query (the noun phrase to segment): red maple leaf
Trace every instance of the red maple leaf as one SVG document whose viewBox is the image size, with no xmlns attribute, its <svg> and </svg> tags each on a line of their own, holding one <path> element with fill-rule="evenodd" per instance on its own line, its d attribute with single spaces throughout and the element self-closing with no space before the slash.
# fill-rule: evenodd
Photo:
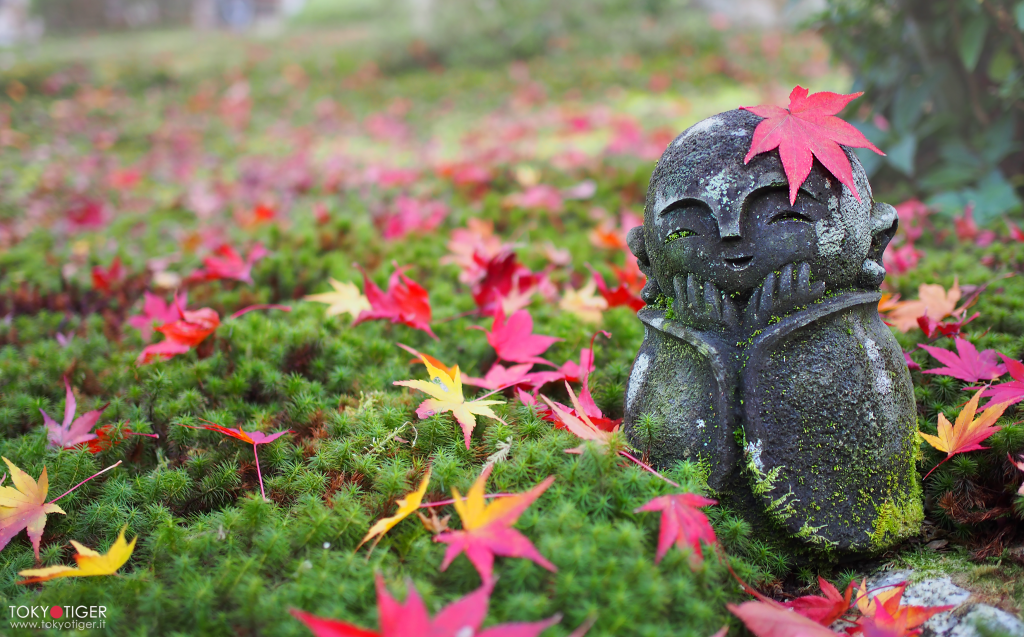
<svg viewBox="0 0 1024 637">
<path fill-rule="evenodd" d="M 399 267 L 393 264 L 396 269 L 389 278 L 388 289 L 385 294 L 371 279 L 359 264 L 355 266 L 362 272 L 364 280 L 364 293 L 371 306 L 371 310 L 363 310 L 353 322 L 353 326 L 365 321 L 386 319 L 394 323 L 400 323 L 427 332 L 432 338 L 437 339 L 430 326 L 432 314 L 427 291 L 421 286 L 403 273 L 412 266 Z"/>
<path fill-rule="evenodd" d="M 579 382 L 588 375 L 593 366 L 594 357 L 592 348 L 581 348 L 579 363 L 570 360 L 554 371 L 543 371 L 531 373 L 527 377 L 535 393 L 545 384 L 558 381 Z"/>
<path fill-rule="evenodd" d="M 997 363 L 995 350 L 985 350 L 979 353 L 975 346 L 967 340 L 957 337 L 954 341 L 959 355 L 942 348 L 924 345 L 918 345 L 947 367 L 924 370 L 924 374 L 933 374 L 946 375 L 968 382 L 988 381 L 993 380 L 1005 374 L 1007 370 L 1005 365 Z"/>
<path fill-rule="evenodd" d="M 674 543 L 679 549 L 692 548 L 691 565 L 695 566 L 701 563 L 703 559 L 700 544 L 701 540 L 710 545 L 716 544 L 716 537 L 707 516 L 698 508 L 717 504 L 717 501 L 691 493 L 658 496 L 634 511 L 662 511 L 656 560 L 658 564 Z"/>
<path fill-rule="evenodd" d="M 495 350 L 500 360 L 519 363 L 539 363 L 554 366 L 551 362 L 540 357 L 552 344 L 563 339 L 560 338 L 533 334 L 533 318 L 527 310 L 519 310 L 512 314 L 506 323 L 504 311 L 499 307 L 494 315 L 491 331 L 488 332 L 479 326 L 470 326 L 470 328 L 485 331 L 488 342 Z"/>
<path fill-rule="evenodd" d="M 144 340 L 149 340 L 152 334 L 154 325 L 172 322 L 178 319 L 180 315 L 177 306 L 184 308 L 187 304 L 187 293 L 183 292 L 175 295 L 174 301 L 170 303 L 165 302 L 163 298 L 146 290 L 144 294 L 144 300 L 142 313 L 128 317 L 127 324 L 139 330 Z"/>
<path fill-rule="evenodd" d="M 988 404 L 1006 403 L 1011 405 L 1024 400 L 1024 364 L 999 353 L 1007 369 L 1014 381 L 998 384 L 985 389 L 981 396 L 991 399 Z"/>
<path fill-rule="evenodd" d="M 518 262 L 516 253 L 509 251 L 487 258 L 474 251 L 472 258 L 477 269 L 484 273 L 473 285 L 471 291 L 475 303 L 482 313 L 489 314 L 506 305 L 502 302 L 511 297 L 519 297 L 528 298 L 544 276 L 534 273 Z"/>
<path fill-rule="evenodd" d="M 263 444 L 268 444 L 280 437 L 288 433 L 293 433 L 290 429 L 277 432 L 268 435 L 260 431 L 254 431 L 246 432 L 239 426 L 236 430 L 227 428 L 217 424 L 204 420 L 205 424 L 199 426 L 195 426 L 179 423 L 182 426 L 193 429 L 203 429 L 220 433 L 234 438 L 246 443 L 253 445 L 254 456 L 261 490 L 261 494 L 264 500 L 266 499 L 260 466 L 258 457 L 257 446 Z"/>
<path fill-rule="evenodd" d="M 741 619 L 748 629 L 758 637 L 836 637 L 837 633 L 793 611 L 768 603 L 760 601 L 749 601 L 739 605 L 727 604 L 728 610 Z"/>
<path fill-rule="evenodd" d="M 140 365 L 148 364 L 156 360 L 167 360 L 177 355 L 187 353 L 192 347 L 196 347 L 219 327 L 220 323 L 219 313 L 210 308 L 203 308 L 193 311 L 185 310 L 181 305 L 176 305 L 180 318 L 175 321 L 164 324 L 155 328 L 159 332 L 165 335 L 165 340 L 148 346 L 142 350 L 136 362 Z"/>
<path fill-rule="evenodd" d="M 477 590 L 443 608 L 431 619 L 423 602 L 415 589 L 410 585 L 406 600 L 402 604 L 390 596 L 379 572 L 376 576 L 376 585 L 380 630 L 374 631 L 363 629 L 341 621 L 324 618 L 296 609 L 290 609 L 291 614 L 304 623 L 316 637 L 460 637 L 471 635 L 478 637 L 536 637 L 544 630 L 560 621 L 559 615 L 537 622 L 502 624 L 479 631 L 487 613 L 493 582 L 486 582 Z"/>
<path fill-rule="evenodd" d="M 1016 224 L 1007 219 L 1005 220 L 1011 239 L 1017 242 L 1024 242 L 1024 231 Z"/>
<path fill-rule="evenodd" d="M 159 438 L 158 434 L 150 434 L 132 431 L 129 427 L 125 426 L 120 428 L 119 436 L 115 438 L 111 433 L 114 429 L 115 425 L 110 424 L 97 428 L 95 431 L 96 437 L 85 444 L 89 453 L 95 454 L 109 449 L 123 441 L 124 437 L 131 436 L 142 436 L 154 438 Z"/>
<path fill-rule="evenodd" d="M 454 487 L 455 505 L 464 529 L 436 535 L 434 541 L 449 544 L 441 567 L 442 572 L 463 551 L 476 568 L 485 583 L 493 581 L 493 564 L 495 555 L 526 558 L 553 572 L 558 569 L 539 553 L 530 540 L 512 527 L 521 515 L 554 481 L 554 476 L 550 476 L 526 492 L 495 499 L 485 504 L 484 495 L 485 485 L 494 465 L 485 467 L 464 499 Z"/>
<path fill-rule="evenodd" d="M 529 384 L 531 375 L 528 373 L 533 363 L 525 363 L 511 366 L 507 368 L 496 362 L 482 379 L 468 376 L 462 376 L 462 384 L 494 390 L 510 387 L 521 384 Z"/>
<path fill-rule="evenodd" d="M 376 219 L 376 223 L 381 229 L 384 238 L 390 240 L 398 239 L 416 231 L 417 236 L 435 229 L 445 218 L 449 212 L 448 206 L 444 202 L 433 200 L 423 200 L 404 196 L 398 197 L 387 212 Z"/>
<path fill-rule="evenodd" d="M 107 268 L 98 265 L 93 267 L 91 273 L 94 288 L 108 294 L 112 292 L 112 287 L 123 279 L 124 275 L 124 269 L 119 256 L 115 256 Z"/>
<path fill-rule="evenodd" d="M 824 626 L 829 626 L 842 616 L 849 609 L 853 590 L 853 581 L 850 582 L 844 594 L 840 594 L 837 588 L 819 575 L 819 585 L 825 596 L 808 595 L 796 598 L 782 604 L 785 607 L 792 609 L 796 612 Z"/>
<path fill-rule="evenodd" d="M 958 320 L 952 320 L 939 322 L 933 319 L 926 314 L 917 318 L 917 323 L 928 339 L 931 339 L 939 335 L 952 338 L 958 336 L 961 332 L 964 326 L 980 316 L 980 312 L 975 312 L 973 315 L 965 320 L 962 317 Z"/>
<path fill-rule="evenodd" d="M 629 307 L 634 311 L 638 311 L 643 308 L 646 304 L 639 296 L 632 291 L 631 287 L 628 282 L 621 280 L 626 271 L 619 273 L 620 282 L 618 286 L 614 288 L 609 288 L 603 276 L 597 271 L 588 265 L 591 271 L 598 290 L 607 303 L 609 308 L 614 307 L 625 306 Z"/>
<path fill-rule="evenodd" d="M 208 256 L 203 259 L 204 267 L 196 270 L 186 278 L 187 282 L 211 281 L 225 279 L 237 280 L 245 283 L 252 284 L 251 271 L 255 263 L 269 254 L 260 242 L 253 246 L 245 260 L 229 244 L 222 244 L 215 251 L 215 256 Z"/>
<path fill-rule="evenodd" d="M 846 95 L 823 91 L 809 96 L 807 89 L 797 86 L 791 91 L 789 109 L 771 105 L 763 105 L 741 108 L 765 119 L 755 128 L 750 149 L 744 160 L 747 164 L 754 156 L 777 148 L 789 183 L 791 203 L 795 203 L 798 190 L 808 176 L 815 158 L 860 200 L 860 196 L 854 183 L 851 162 L 839 144 L 850 147 L 867 148 L 879 154 L 885 155 L 854 127 L 836 116 L 851 101 L 861 96 L 862 92 Z"/>
</svg>

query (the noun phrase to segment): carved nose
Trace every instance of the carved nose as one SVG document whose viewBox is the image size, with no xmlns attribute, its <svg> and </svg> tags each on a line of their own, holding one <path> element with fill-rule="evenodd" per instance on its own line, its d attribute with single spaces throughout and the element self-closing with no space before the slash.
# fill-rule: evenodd
<svg viewBox="0 0 1024 637">
<path fill-rule="evenodd" d="M 723 242 L 729 240 L 740 240 L 742 236 L 738 215 L 727 215 L 720 219 L 719 224 L 720 237 Z"/>
</svg>

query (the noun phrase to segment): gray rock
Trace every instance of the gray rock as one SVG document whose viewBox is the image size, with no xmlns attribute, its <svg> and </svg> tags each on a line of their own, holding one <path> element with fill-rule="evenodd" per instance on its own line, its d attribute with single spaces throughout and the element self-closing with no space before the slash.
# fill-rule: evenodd
<svg viewBox="0 0 1024 637">
<path fill-rule="evenodd" d="M 960 619 L 959 623 L 949 631 L 948 637 L 1024 637 L 1024 622 L 1010 613 L 985 604 L 976 604 L 966 615 Z"/>
</svg>

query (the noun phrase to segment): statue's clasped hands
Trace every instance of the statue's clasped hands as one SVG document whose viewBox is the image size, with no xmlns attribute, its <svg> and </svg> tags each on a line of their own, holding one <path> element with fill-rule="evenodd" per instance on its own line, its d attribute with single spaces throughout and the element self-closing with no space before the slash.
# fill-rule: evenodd
<svg viewBox="0 0 1024 637">
<path fill-rule="evenodd" d="M 811 282 L 811 269 L 807 262 L 799 262 L 785 265 L 780 272 L 770 272 L 752 293 L 745 309 L 741 313 L 737 306 L 737 300 L 721 293 L 713 283 L 700 281 L 691 274 L 679 274 L 674 277 L 675 297 L 674 311 L 681 322 L 697 329 L 736 329 L 742 327 L 749 332 L 767 327 L 772 316 L 781 316 L 821 298 L 825 291 L 824 281 Z"/>
</svg>

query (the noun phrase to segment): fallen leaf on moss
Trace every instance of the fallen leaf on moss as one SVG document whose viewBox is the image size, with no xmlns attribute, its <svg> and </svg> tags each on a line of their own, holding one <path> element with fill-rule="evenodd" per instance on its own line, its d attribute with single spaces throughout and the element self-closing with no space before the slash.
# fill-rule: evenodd
<svg viewBox="0 0 1024 637">
<path fill-rule="evenodd" d="M 819 575 L 818 580 L 820 588 L 824 596 L 808 595 L 796 598 L 782 604 L 784 606 L 824 626 L 829 626 L 846 613 L 850 607 L 853 588 L 853 581 L 850 582 L 844 594 L 840 594 L 837 588 Z"/>
<path fill-rule="evenodd" d="M 409 387 L 423 392 L 431 396 L 418 406 L 416 413 L 421 420 L 438 413 L 451 412 L 458 422 L 463 431 L 466 448 L 469 449 L 471 436 L 476 424 L 475 416 L 479 415 L 501 421 L 499 417 L 491 410 L 490 405 L 503 404 L 503 401 L 487 400 L 466 401 L 463 392 L 463 388 L 458 365 L 453 366 L 450 370 L 435 365 L 436 360 L 420 354 L 421 359 L 426 367 L 431 381 L 417 380 L 394 381 L 394 385 Z"/>
<path fill-rule="evenodd" d="M 203 429 L 220 433 L 253 445 L 254 456 L 263 500 L 267 500 L 265 493 L 261 470 L 258 455 L 257 446 L 261 444 L 268 444 L 280 437 L 288 433 L 293 433 L 290 429 L 277 432 L 269 435 L 259 431 L 245 432 L 240 426 L 236 430 L 227 428 L 212 422 L 204 421 L 208 424 L 197 426 L 187 425 L 183 423 L 178 423 L 182 426 L 193 429 Z"/>
<path fill-rule="evenodd" d="M 347 313 L 356 318 L 361 312 L 372 309 L 366 297 L 362 295 L 356 285 L 350 282 L 340 282 L 332 278 L 328 280 L 334 291 L 325 293 L 314 294 L 305 296 L 303 300 L 328 304 L 325 315 L 329 317 Z"/>
<path fill-rule="evenodd" d="M 660 531 L 655 563 L 659 563 L 674 543 L 679 550 L 691 549 L 691 567 L 696 568 L 703 560 L 700 543 L 702 539 L 708 545 L 716 544 L 716 537 L 708 519 L 699 507 L 715 505 L 718 501 L 691 493 L 683 493 L 656 497 L 634 511 L 638 513 L 646 511 L 661 511 Z"/>
<path fill-rule="evenodd" d="M 364 275 L 364 292 L 371 308 L 361 311 L 352 324 L 354 326 L 368 320 L 388 319 L 393 323 L 400 323 L 425 332 L 433 338 L 437 338 L 430 326 L 432 313 L 427 292 L 424 288 L 403 273 L 411 266 L 397 267 L 389 278 L 388 289 L 385 294 L 371 279 L 361 266 L 357 266 Z"/>
<path fill-rule="evenodd" d="M 187 293 L 176 294 L 172 302 L 167 304 L 161 296 L 145 291 L 143 309 L 141 314 L 128 317 L 126 324 L 139 330 L 143 339 L 148 341 L 153 333 L 154 325 L 169 323 L 180 318 L 178 307 L 185 308 L 187 304 Z"/>
<path fill-rule="evenodd" d="M 856 605 L 864 617 L 857 621 L 858 625 L 890 629 L 898 625 L 903 632 L 895 633 L 901 636 L 917 628 L 934 615 L 955 608 L 955 605 L 924 607 L 926 606 L 909 606 L 901 605 L 902 597 L 907 585 L 905 581 L 889 589 L 878 592 L 873 596 L 869 596 L 865 579 L 858 590 Z M 877 621 L 870 620 L 881 612 L 882 614 Z"/>
<path fill-rule="evenodd" d="M 187 352 L 201 343 L 220 326 L 220 318 L 218 313 L 210 308 L 203 308 L 193 311 L 185 310 L 182 306 L 176 305 L 180 319 L 154 328 L 165 336 L 165 340 L 148 346 L 144 348 L 137 359 L 136 364 L 143 365 L 159 360 L 166 360 Z"/>
<path fill-rule="evenodd" d="M 443 608 L 431 619 L 423 602 L 411 583 L 405 603 L 400 603 L 389 595 L 381 575 L 376 574 L 376 585 L 380 630 L 374 631 L 357 627 L 343 621 L 324 618 L 296 609 L 290 609 L 291 614 L 304 623 L 316 637 L 535 637 L 547 628 L 561 621 L 559 615 L 537 622 L 503 624 L 479 630 L 486 616 L 493 583 L 487 582 L 480 588 Z"/>
<path fill-rule="evenodd" d="M 957 354 L 945 349 L 921 344 L 917 346 L 926 351 L 934 358 L 947 366 L 926 370 L 922 373 L 927 374 L 936 374 L 950 376 L 968 382 L 973 382 L 993 380 L 1005 374 L 1007 370 L 1006 365 L 997 363 L 997 352 L 990 349 L 979 353 L 976 347 L 966 339 L 956 337 L 955 342 Z"/>
<path fill-rule="evenodd" d="M 758 637 L 837 637 L 837 633 L 793 611 L 759 601 L 748 601 L 739 605 L 727 604 L 728 610 L 742 620 L 748 629 Z"/>
<path fill-rule="evenodd" d="M 479 326 L 470 326 L 471 329 L 477 329 L 485 332 L 488 342 L 494 349 L 499 359 L 511 362 L 555 365 L 549 361 L 540 357 L 551 345 L 564 339 L 560 338 L 533 334 L 533 318 L 527 310 L 518 310 L 506 319 L 505 313 L 499 308 L 495 313 L 490 332 Z"/>
<path fill-rule="evenodd" d="M 984 389 L 977 391 L 957 417 L 955 424 L 951 425 L 943 413 L 938 413 L 938 435 L 934 436 L 919 431 L 920 436 L 931 446 L 941 451 L 947 452 L 947 458 L 931 469 L 925 478 L 939 466 L 957 454 L 975 450 L 987 449 L 979 444 L 1002 428 L 994 424 L 1012 402 L 989 404 L 979 417 L 975 417 L 981 395 Z"/>
<path fill-rule="evenodd" d="M 900 301 L 895 308 L 889 311 L 884 319 L 901 331 L 906 332 L 918 325 L 918 317 L 927 316 L 934 320 L 939 321 L 953 313 L 961 296 L 961 291 L 956 281 L 948 291 L 939 284 L 920 284 L 918 291 L 918 300 Z"/>
<path fill-rule="evenodd" d="M 377 521 L 369 530 L 357 547 L 357 550 L 371 538 L 376 538 L 374 545 L 391 529 L 408 516 L 417 510 L 426 492 L 432 471 L 428 468 L 420 485 L 416 490 L 397 500 L 398 510 L 394 515 Z"/>
<path fill-rule="evenodd" d="M 107 405 L 103 405 L 100 409 L 87 412 L 78 418 L 74 418 L 77 407 L 76 398 L 65 375 L 66 398 L 63 422 L 59 424 L 42 409 L 38 409 L 44 418 L 44 425 L 47 430 L 48 443 L 51 447 L 64 448 L 72 448 L 78 445 L 94 440 L 97 436 L 92 431 L 101 416 Z"/>
<path fill-rule="evenodd" d="M 1024 400 L 1024 363 L 1000 354 L 1009 373 L 1014 380 L 1008 382 L 990 386 L 983 391 L 982 396 L 990 399 L 988 404 L 1005 402 L 1012 405 Z"/>
<path fill-rule="evenodd" d="M 560 309 L 571 313 L 585 323 L 597 324 L 601 322 L 604 310 L 608 309 L 608 303 L 605 298 L 596 294 L 596 281 L 592 279 L 582 288 L 576 290 L 569 288 L 564 291 L 563 296 L 559 304 Z"/>
<path fill-rule="evenodd" d="M 12 538 L 24 528 L 31 541 L 37 562 L 39 558 L 40 542 L 46 519 L 46 515 L 50 513 L 66 514 L 58 505 L 45 502 L 48 490 L 48 482 L 47 471 L 44 467 L 37 482 L 9 460 L 3 456 L 3 461 L 7 464 L 13 483 L 12 487 L 0 487 L 0 550 L 6 547 Z"/>
<path fill-rule="evenodd" d="M 553 573 L 558 569 L 539 553 L 530 540 L 512 527 L 521 515 L 554 481 L 554 476 L 550 476 L 526 492 L 496 499 L 487 504 L 484 497 L 485 485 L 493 467 L 489 466 L 482 471 L 465 498 L 453 487 L 454 505 L 462 523 L 462 530 L 445 533 L 435 536 L 434 540 L 448 545 L 441 568 L 444 572 L 455 557 L 464 552 L 476 568 L 485 584 L 493 581 L 493 564 L 495 555 L 528 559 Z"/>
<path fill-rule="evenodd" d="M 261 243 L 256 243 L 250 251 L 247 257 L 243 259 L 234 248 L 227 244 L 220 245 L 215 251 L 213 256 L 208 256 L 203 259 L 203 267 L 196 270 L 186 278 L 186 282 L 210 281 L 226 279 L 252 284 L 251 272 L 254 264 L 269 254 Z"/>
<path fill-rule="evenodd" d="M 77 551 L 75 558 L 79 568 L 64 566 L 55 566 L 37 569 L 20 570 L 18 574 L 29 579 L 18 582 L 18 584 L 31 584 L 66 577 L 79 577 L 109 575 L 117 572 L 128 560 L 131 556 L 138 538 L 134 538 L 130 543 L 126 542 L 125 537 L 126 525 L 121 528 L 118 538 L 106 553 L 102 555 L 73 540 L 70 541 Z"/>
</svg>

